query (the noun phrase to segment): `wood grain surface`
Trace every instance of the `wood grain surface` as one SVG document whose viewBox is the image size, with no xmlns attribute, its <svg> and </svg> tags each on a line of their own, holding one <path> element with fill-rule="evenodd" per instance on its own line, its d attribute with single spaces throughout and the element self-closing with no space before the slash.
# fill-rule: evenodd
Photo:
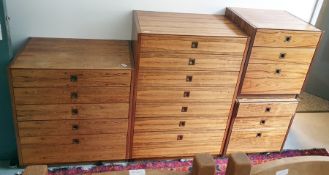
<svg viewBox="0 0 329 175">
<path fill-rule="evenodd" d="M 291 116 L 295 113 L 298 103 L 295 99 L 291 99 L 291 102 L 282 102 L 278 101 L 266 102 L 245 102 L 239 103 L 239 106 L 237 116 L 238 118 L 247 117 L 257 117 L 278 116 Z"/>
</svg>

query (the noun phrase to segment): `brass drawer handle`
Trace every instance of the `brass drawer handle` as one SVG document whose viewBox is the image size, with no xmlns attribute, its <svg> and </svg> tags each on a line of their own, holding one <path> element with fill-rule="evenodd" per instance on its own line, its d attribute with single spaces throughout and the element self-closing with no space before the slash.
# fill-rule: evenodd
<svg viewBox="0 0 329 175">
<path fill-rule="evenodd" d="M 78 99 L 78 93 L 76 92 L 71 92 L 71 99 L 73 100 Z"/>
<path fill-rule="evenodd" d="M 280 59 L 284 59 L 286 57 L 286 53 L 280 53 L 279 57 Z"/>
<path fill-rule="evenodd" d="M 78 80 L 78 76 L 76 75 L 71 75 L 70 77 L 70 81 L 73 82 L 77 82 Z"/>
<path fill-rule="evenodd" d="M 79 130 L 79 125 L 77 124 L 73 124 L 72 126 L 72 130 Z"/>
<path fill-rule="evenodd" d="M 179 123 L 179 127 L 185 127 L 186 123 L 185 121 L 180 121 Z"/>
<path fill-rule="evenodd" d="M 193 41 L 191 45 L 191 48 L 198 48 L 198 41 Z"/>
<path fill-rule="evenodd" d="M 182 107 L 181 110 L 181 112 L 187 112 L 188 111 L 188 107 Z"/>
<path fill-rule="evenodd" d="M 265 125 L 266 124 L 266 120 L 261 120 L 260 123 L 260 125 Z"/>
<path fill-rule="evenodd" d="M 275 72 L 275 74 L 281 74 L 282 70 L 281 72 L 281 69 L 276 69 Z"/>
<path fill-rule="evenodd" d="M 183 137 L 185 136 L 181 135 L 177 135 L 177 140 L 183 140 Z"/>
<path fill-rule="evenodd" d="M 193 76 L 188 76 L 190 75 L 186 76 L 186 82 L 192 82 L 193 78 Z"/>
<path fill-rule="evenodd" d="M 285 36 L 285 38 L 284 42 L 290 42 L 292 38 L 292 36 Z"/>
<path fill-rule="evenodd" d="M 265 112 L 271 112 L 271 107 L 266 107 L 265 110 Z"/>
<path fill-rule="evenodd" d="M 183 97 L 190 97 L 190 91 L 185 91 L 183 95 Z"/>
<path fill-rule="evenodd" d="M 72 108 L 71 110 L 71 114 L 74 115 L 78 115 L 79 113 L 78 109 L 76 108 Z"/>
<path fill-rule="evenodd" d="M 256 136 L 256 138 L 258 138 L 262 137 L 262 133 L 257 133 Z"/>
<path fill-rule="evenodd" d="M 195 65 L 196 61 L 195 63 L 195 58 L 189 58 L 188 66 L 189 65 Z"/>
<path fill-rule="evenodd" d="M 78 139 L 72 139 L 72 144 L 80 144 L 80 140 Z"/>
</svg>

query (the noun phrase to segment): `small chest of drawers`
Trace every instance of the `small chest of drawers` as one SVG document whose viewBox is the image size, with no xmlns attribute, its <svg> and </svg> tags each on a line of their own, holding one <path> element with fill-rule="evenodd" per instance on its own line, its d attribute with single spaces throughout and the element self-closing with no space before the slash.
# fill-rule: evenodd
<svg viewBox="0 0 329 175">
<path fill-rule="evenodd" d="M 235 97 L 237 84 L 241 71 L 241 66 L 244 60 L 245 53 L 248 37 L 243 33 L 231 22 L 223 16 L 215 15 L 209 15 L 174 13 L 167 13 L 136 11 L 134 15 L 133 35 L 134 39 L 134 52 L 136 60 L 136 71 L 135 98 L 136 102 L 132 151 L 132 158 L 170 157 L 185 156 L 192 156 L 197 153 L 206 152 L 217 155 L 222 153 L 224 142 L 233 102 Z"/>
<path fill-rule="evenodd" d="M 10 69 L 13 100 L 19 150 L 20 164 L 44 164 L 122 159 L 126 158 L 127 141 L 130 100 L 131 65 L 130 46 L 129 41 L 112 41 L 40 38 L 30 38 L 22 52 L 13 60 Z"/>
</svg>

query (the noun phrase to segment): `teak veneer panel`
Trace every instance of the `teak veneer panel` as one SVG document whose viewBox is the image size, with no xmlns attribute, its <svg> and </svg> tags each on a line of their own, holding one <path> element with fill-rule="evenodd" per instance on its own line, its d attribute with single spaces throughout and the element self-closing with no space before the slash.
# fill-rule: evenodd
<svg viewBox="0 0 329 175">
<path fill-rule="evenodd" d="M 67 136 L 58 136 L 36 137 L 21 137 L 21 149 L 23 158 L 22 163 L 23 165 L 30 164 L 43 164 L 46 162 L 49 164 L 77 162 L 86 162 L 104 160 L 116 160 L 125 159 L 126 153 L 126 134 L 103 134 L 99 135 L 89 135 Z M 77 140 L 80 142 L 76 143 L 72 142 L 72 140 Z M 65 158 L 62 156 L 65 155 Z"/>
<path fill-rule="evenodd" d="M 75 135 L 82 135 L 80 134 L 87 135 L 97 134 L 120 133 L 127 133 L 128 125 L 128 119 L 100 119 L 96 120 L 72 120 L 40 121 L 26 121 L 18 122 L 18 129 L 20 137 L 44 136 L 54 136 Z"/>
<path fill-rule="evenodd" d="M 290 116 L 294 115 L 295 112 L 298 104 L 297 100 L 293 99 L 292 100 L 291 102 L 245 102 L 240 102 L 239 105 L 237 116 L 238 118 L 251 117 L 258 117 L 279 116 Z"/>
<path fill-rule="evenodd" d="M 37 105 L 16 105 L 16 109 L 17 121 L 41 120 L 53 120 L 76 119 L 100 119 L 123 118 L 128 118 L 129 107 L 129 103 L 111 103 L 107 104 L 71 104 Z"/>
<path fill-rule="evenodd" d="M 291 114 L 290 116 L 278 117 L 270 117 L 266 116 L 262 117 L 248 117 L 238 118 L 240 117 L 235 118 L 234 123 L 234 125 L 232 131 L 236 131 L 257 130 L 283 130 L 287 130 L 291 120 L 292 116 Z"/>
<path fill-rule="evenodd" d="M 80 86 L 78 87 L 117 86 L 130 86 L 131 76 L 131 70 L 69 70 L 54 70 L 28 69 L 30 70 L 22 69 L 12 69 L 11 73 L 12 75 L 13 87 L 75 87 Z M 72 82 L 71 76 L 77 79 Z"/>
<path fill-rule="evenodd" d="M 44 38 L 30 38 L 23 49 L 16 57 L 10 68 L 14 69 L 18 68 L 25 69 L 93 69 L 131 69 L 131 61 L 130 44 L 128 41 L 110 40 L 99 40 L 77 39 Z M 122 66 L 123 63 L 126 66 Z"/>
<path fill-rule="evenodd" d="M 229 113 L 231 106 L 231 102 L 222 102 L 218 103 L 137 103 L 136 106 L 136 112 L 135 117 L 138 118 L 149 117 L 147 118 L 168 117 L 189 117 L 187 116 L 194 117 L 227 117 Z"/>
</svg>

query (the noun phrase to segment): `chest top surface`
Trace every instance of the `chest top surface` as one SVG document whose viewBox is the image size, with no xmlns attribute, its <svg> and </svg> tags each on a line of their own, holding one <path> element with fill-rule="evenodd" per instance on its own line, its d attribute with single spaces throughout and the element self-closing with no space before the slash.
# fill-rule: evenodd
<svg viewBox="0 0 329 175">
<path fill-rule="evenodd" d="M 13 61 L 10 68 L 42 69 L 131 69 L 131 59 L 129 41 L 109 40 L 96 40 L 74 39 L 40 38 L 30 38 L 26 45 Z"/>
<path fill-rule="evenodd" d="M 245 8 L 229 7 L 228 9 L 230 10 L 255 28 L 268 29 L 274 29 L 291 30 L 308 31 L 312 31 L 319 32 L 321 31 L 312 25 L 302 20 L 286 11 L 281 10 L 255 9 Z"/>
<path fill-rule="evenodd" d="M 219 15 L 199 14 L 182 13 L 160 12 L 138 11 L 134 11 L 134 17 L 138 33 L 147 34 L 157 34 L 172 35 L 195 36 L 200 36 L 229 37 L 247 37 L 239 28 L 228 19 L 224 16 Z"/>
</svg>

